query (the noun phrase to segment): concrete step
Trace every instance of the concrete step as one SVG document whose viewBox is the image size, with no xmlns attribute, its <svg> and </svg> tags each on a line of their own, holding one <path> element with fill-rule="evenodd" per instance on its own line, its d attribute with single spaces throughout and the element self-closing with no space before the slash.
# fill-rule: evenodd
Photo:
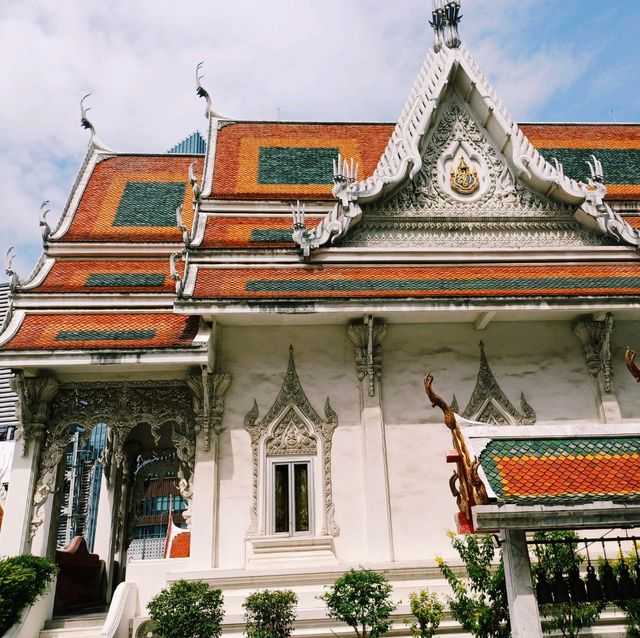
<svg viewBox="0 0 640 638">
<path fill-rule="evenodd" d="M 40 633 L 40 638 L 93 638 L 99 635 L 106 618 L 106 613 L 92 613 L 83 615 L 55 617 L 45 623 L 45 627 Z"/>
</svg>

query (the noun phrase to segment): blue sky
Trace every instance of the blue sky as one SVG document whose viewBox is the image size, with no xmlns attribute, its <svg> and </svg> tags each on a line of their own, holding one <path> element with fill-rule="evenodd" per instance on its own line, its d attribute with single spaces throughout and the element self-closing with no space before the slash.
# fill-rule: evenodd
<svg viewBox="0 0 640 638">
<path fill-rule="evenodd" d="M 52 221 L 62 211 L 75 173 L 87 148 L 88 134 L 79 128 L 79 99 L 90 91 L 91 116 L 102 139 L 115 150 L 162 152 L 195 129 L 205 130 L 204 105 L 195 95 L 193 74 L 196 63 L 205 60 L 205 82 L 219 111 L 238 119 L 275 119 L 279 110 L 282 119 L 340 121 L 395 121 L 433 36 L 427 24 L 431 0 L 271 0 L 197 1 L 111 0 L 6 0 L 0 4 L 0 184 L 0 252 L 15 243 L 18 254 L 16 264 L 21 275 L 27 276 L 39 253 L 38 208 L 43 199 L 51 199 Z M 640 121 L 640 87 L 637 70 L 637 29 L 640 24 L 640 0 L 463 0 L 461 36 L 515 118 L 521 121 Z"/>
</svg>

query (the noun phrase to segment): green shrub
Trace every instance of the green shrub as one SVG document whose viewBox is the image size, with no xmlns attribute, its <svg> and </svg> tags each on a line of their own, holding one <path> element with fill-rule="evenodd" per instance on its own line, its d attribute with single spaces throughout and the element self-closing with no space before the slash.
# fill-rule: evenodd
<svg viewBox="0 0 640 638">
<path fill-rule="evenodd" d="M 479 536 L 471 535 L 463 537 L 451 533 L 452 545 L 459 555 L 466 567 L 467 577 L 461 580 L 441 558 L 437 558 L 439 568 L 453 591 L 453 596 L 448 598 L 449 607 L 453 618 L 468 632 L 475 638 L 510 638 L 510 626 L 502 557 L 500 552 L 496 562 L 496 551 L 490 536 Z"/>
<path fill-rule="evenodd" d="M 439 626 L 444 614 L 444 607 L 438 595 L 424 589 L 419 592 L 410 594 L 409 597 L 411 612 L 415 619 L 410 625 L 410 629 L 411 635 L 415 638 L 431 638 L 435 635 L 436 631 Z"/>
<path fill-rule="evenodd" d="M 155 632 L 159 638 L 218 638 L 221 632 L 221 626 L 224 615 L 223 606 L 223 596 L 220 589 L 210 589 L 206 583 L 198 581 L 193 582 L 181 580 L 162 590 L 149 602 L 148 607 L 151 618 L 155 625 Z"/>
<path fill-rule="evenodd" d="M 246 626 L 245 631 L 247 638 L 290 638 L 296 616 L 295 610 L 298 600 L 296 594 L 290 590 L 277 591 L 266 590 L 253 593 L 248 596 L 244 604 Z"/>
<path fill-rule="evenodd" d="M 27 555 L 22 555 L 0 560 L 0 636 L 19 621 L 23 611 L 30 606 L 46 591 L 47 585 L 53 581 L 57 572 L 56 566 L 48 559 Z"/>
<path fill-rule="evenodd" d="M 345 623 L 353 628 L 358 638 L 377 638 L 385 634 L 391 626 L 390 614 L 397 608 L 391 599 L 392 586 L 388 582 L 383 574 L 363 569 L 357 570 L 352 569 L 337 580 L 320 598 L 327 604 L 329 616 Z"/>
</svg>

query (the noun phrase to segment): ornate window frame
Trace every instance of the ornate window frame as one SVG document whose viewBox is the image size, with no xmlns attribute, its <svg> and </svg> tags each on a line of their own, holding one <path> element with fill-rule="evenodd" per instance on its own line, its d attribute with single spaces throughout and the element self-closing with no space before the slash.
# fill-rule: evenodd
<svg viewBox="0 0 640 638">
<path fill-rule="evenodd" d="M 331 467 L 331 450 L 333 433 L 338 424 L 338 419 L 327 398 L 324 409 L 324 420 L 312 407 L 302 388 L 296 372 L 292 346 L 290 346 L 288 367 L 278 396 L 266 415 L 260 420 L 257 401 L 245 417 L 244 426 L 250 436 L 252 455 L 252 493 L 250 509 L 250 526 L 247 532 L 248 540 L 272 537 L 269 524 L 270 508 L 270 485 L 269 472 L 271 459 L 294 460 L 309 460 L 311 465 L 310 488 L 312 492 L 312 505 L 314 512 L 314 522 L 309 534 L 295 534 L 296 538 L 301 536 L 330 538 L 339 534 L 339 527 L 335 524 Z M 283 540 L 293 537 L 278 534 Z"/>
</svg>

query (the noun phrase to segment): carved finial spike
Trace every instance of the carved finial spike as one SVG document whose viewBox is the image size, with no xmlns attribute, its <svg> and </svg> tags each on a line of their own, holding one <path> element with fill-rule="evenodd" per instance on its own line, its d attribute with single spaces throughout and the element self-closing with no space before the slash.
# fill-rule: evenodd
<svg viewBox="0 0 640 638">
<path fill-rule="evenodd" d="M 88 120 L 87 115 L 88 111 L 91 110 L 91 107 L 85 107 L 84 103 L 86 99 L 93 94 L 89 93 L 82 98 L 80 102 L 81 118 L 81 126 L 86 129 L 88 129 L 95 133 L 94 125 Z"/>
<path fill-rule="evenodd" d="M 201 81 L 204 76 L 199 73 L 204 64 L 204 61 L 202 61 L 197 64 L 195 73 L 196 79 L 196 92 L 198 96 L 205 99 L 206 101 L 205 117 L 209 119 L 212 113 L 212 103 L 211 98 L 208 92 L 202 85 Z"/>
</svg>

